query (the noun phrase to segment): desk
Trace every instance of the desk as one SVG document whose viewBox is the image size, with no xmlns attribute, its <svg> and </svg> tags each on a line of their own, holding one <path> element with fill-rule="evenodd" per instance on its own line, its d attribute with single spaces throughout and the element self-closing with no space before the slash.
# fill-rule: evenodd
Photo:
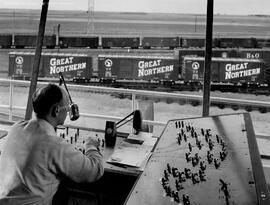
<svg viewBox="0 0 270 205">
<path fill-rule="evenodd" d="M 139 168 L 121 165 L 116 165 L 107 162 L 115 150 L 119 145 L 125 141 L 129 134 L 127 133 L 117 133 L 117 135 L 116 142 L 114 147 L 109 147 L 105 145 L 107 144 L 103 142 L 104 140 L 104 130 L 100 130 L 88 128 L 79 128 L 74 126 L 71 128 L 66 128 L 58 129 L 57 132 L 58 135 L 74 145 L 75 147 L 76 148 L 82 151 L 84 150 L 84 141 L 85 143 L 87 137 L 89 136 L 93 136 L 100 140 L 100 145 L 99 149 L 103 156 L 105 163 L 105 171 L 117 173 L 122 173 L 126 175 L 131 175 L 138 176 L 141 172 L 142 171 L 141 167 Z M 147 147 L 152 150 L 155 144 L 149 145 L 149 141 Z M 154 139 L 158 139 L 156 138 L 154 137 Z"/>
<path fill-rule="evenodd" d="M 54 198 L 54 204 L 100 204 L 104 205 L 109 204 L 124 204 L 127 197 L 138 178 L 141 175 L 142 171 L 138 169 L 134 168 L 115 165 L 110 163 L 106 162 L 113 153 L 115 149 L 111 147 L 107 147 L 106 146 L 100 146 L 100 150 L 103 155 L 105 163 L 105 172 L 103 177 L 99 180 L 97 182 L 85 184 L 79 183 L 75 183 L 69 180 L 65 180 L 60 186 L 59 190 Z M 86 136 L 90 135 L 95 136 L 100 139 L 101 143 L 104 138 L 104 130 L 88 129 L 73 127 L 73 128 L 67 130 L 65 129 L 59 131 L 59 134 L 65 133 L 65 139 L 69 140 L 70 136 L 74 136 L 79 134 L 77 145 L 78 147 L 82 146 L 84 140 Z M 126 133 L 118 133 L 116 142 L 115 147 L 116 147 L 127 138 L 128 134 Z"/>
</svg>

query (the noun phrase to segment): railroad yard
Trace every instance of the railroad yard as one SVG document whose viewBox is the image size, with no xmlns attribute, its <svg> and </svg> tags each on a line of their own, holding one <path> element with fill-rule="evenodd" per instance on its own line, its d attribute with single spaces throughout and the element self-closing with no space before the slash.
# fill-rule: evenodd
<svg viewBox="0 0 270 205">
<path fill-rule="evenodd" d="M 48 15 L 46 30 L 46 34 L 56 34 L 56 28 L 60 23 L 60 34 L 76 36 L 140 36 L 186 36 L 203 37 L 205 34 L 205 16 L 200 15 L 168 14 L 124 13 L 107 13 L 99 12 L 95 13 L 93 30 L 87 30 L 87 15 L 83 12 L 74 12 L 70 13 L 66 12 L 57 13 L 56 11 L 50 11 Z M 237 38 L 242 37 L 267 38 L 270 32 L 270 21 L 268 16 L 227 16 L 219 15 L 214 17 L 214 37 L 228 36 Z M 84 92 L 72 91 L 75 101 L 78 102 L 82 112 L 87 112 L 90 106 L 94 113 L 114 115 L 125 115 L 127 110 L 126 106 L 130 105 L 130 100 L 126 98 L 122 99 L 116 98 L 110 95 L 94 93 L 88 93 L 86 96 Z M 39 11 L 6 11 L 0 10 L 1 32 L 15 34 L 27 34 L 37 32 L 39 17 Z M 168 56 L 176 58 L 179 58 L 179 48 L 171 49 L 166 48 L 142 49 L 118 48 L 108 49 L 100 48 L 96 49 L 80 48 L 62 48 L 48 49 L 44 48 L 42 52 L 73 53 L 91 55 L 93 59 L 97 59 L 100 54 L 112 55 L 113 54 L 131 54 L 143 56 L 150 55 Z M 155 119 L 161 121 L 165 122 L 170 119 L 200 116 L 202 111 L 202 105 L 195 106 L 188 103 L 183 104 L 173 100 L 164 99 L 160 99 L 154 103 L 155 111 Z M 251 112 L 254 126 L 257 133 L 270 134 L 270 117 L 269 113 L 261 113 L 256 110 Z M 268 103 L 270 98 L 268 95 L 261 95 L 225 92 L 215 91 L 217 92 L 211 92 L 211 96 L 256 101 L 263 101 Z M 34 48 L 19 49 L 15 48 L 4 49 L 0 49 L 0 78 L 8 78 L 9 58 L 9 52 L 25 52 L 34 51 Z M 245 112 L 245 109 L 233 109 L 230 107 L 221 109 L 213 105 L 210 109 L 210 115 L 216 115 L 224 113 L 241 112 Z M 24 106 L 27 100 L 26 96 L 28 92 L 26 89 L 18 88 L 15 95 L 18 106 Z M 1 96 L 7 96 L 1 99 L 1 104 L 8 103 L 7 87 L 1 86 Z M 181 93 L 202 95 L 202 90 L 198 91 L 181 91 Z M 93 67 L 98 67 L 98 60 L 93 61 Z M 86 121 L 80 121 L 82 127 Z M 24 113 L 17 113 L 22 116 Z"/>
</svg>

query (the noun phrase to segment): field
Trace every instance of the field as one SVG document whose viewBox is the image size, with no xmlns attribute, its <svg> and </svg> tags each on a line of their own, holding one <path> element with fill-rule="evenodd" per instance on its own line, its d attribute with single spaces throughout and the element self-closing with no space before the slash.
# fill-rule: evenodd
<svg viewBox="0 0 270 205">
<path fill-rule="evenodd" d="M 71 35 L 111 35 L 134 36 L 142 35 L 147 36 L 179 36 L 183 35 L 194 36 L 205 36 L 206 15 L 184 14 L 168 14 L 164 13 L 160 14 L 154 13 L 123 13 L 101 12 L 95 12 L 91 17 L 84 11 L 50 11 L 49 9 L 46 25 L 46 33 L 51 34 L 56 33 L 56 28 L 60 23 L 60 34 Z M 270 16 L 242 16 L 214 15 L 213 36 L 227 36 L 241 37 L 245 36 L 256 37 L 269 37 L 270 31 Z M 36 10 L 0 10 L 0 25 L 1 33 L 37 33 L 40 16 L 40 11 Z"/>
<path fill-rule="evenodd" d="M 151 36 L 179 36 L 183 35 L 196 36 L 201 36 L 205 35 L 205 16 L 199 15 L 177 14 L 118 13 L 109 13 L 99 12 L 95 13 L 92 22 L 88 20 L 88 16 L 86 12 L 63 12 L 49 11 L 46 27 L 46 33 L 51 34 L 56 32 L 57 25 L 60 24 L 60 34 L 75 35 L 100 35 L 104 36 L 109 35 L 134 36 L 140 35 Z M 266 16 L 225 16 L 219 15 L 214 17 L 214 36 L 228 36 L 241 37 L 245 36 L 262 37 L 269 37 L 270 31 L 270 18 Z M 131 101 L 128 99 L 120 99 L 108 95 L 96 93 L 86 93 L 78 91 L 72 91 L 71 95 L 78 104 L 82 113 L 87 113 L 105 114 L 114 116 L 126 116 L 130 111 Z M 40 11 L 12 10 L 0 10 L 0 25 L 1 33 L 37 33 Z M 162 102 L 154 102 L 155 114 L 155 120 L 165 122 L 170 119 L 175 119 L 179 118 L 201 116 L 202 110 L 201 106 L 194 107 L 190 105 L 180 105 L 176 102 L 166 103 L 166 99 Z M 251 113 L 256 132 L 270 135 L 270 113 L 262 114 L 255 111 Z M 213 96 L 248 99 L 253 100 L 261 100 L 269 102 L 269 96 L 261 96 L 214 92 L 210 94 Z M 15 50 L 13 49 L 0 49 L 0 78 L 7 78 L 8 62 L 8 52 Z M 24 88 L 16 88 L 15 103 L 19 106 L 25 106 L 27 98 L 28 90 Z M 87 126 L 104 129 L 106 123 L 85 119 L 81 119 L 76 123 L 82 126 Z M 212 106 L 209 114 L 214 115 L 226 113 L 245 112 L 242 110 L 235 111 L 229 108 L 222 110 Z M 0 90 L 1 95 L 0 104 L 8 104 L 8 87 L 1 85 Z M 60 52 L 94 52 L 89 50 L 79 50 L 61 49 Z M 23 116 L 23 112 L 17 112 L 17 114 Z M 192 93 L 202 95 L 202 92 Z M 157 129 L 156 134 L 161 130 Z M 109 52 L 103 50 L 100 52 Z"/>
</svg>

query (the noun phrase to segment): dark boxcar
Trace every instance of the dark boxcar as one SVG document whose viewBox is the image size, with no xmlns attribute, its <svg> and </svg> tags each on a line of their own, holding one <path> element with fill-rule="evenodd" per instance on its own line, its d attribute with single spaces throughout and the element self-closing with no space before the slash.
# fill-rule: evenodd
<svg viewBox="0 0 270 205">
<path fill-rule="evenodd" d="M 258 83 L 262 84 L 265 83 L 265 72 L 264 63 L 262 60 L 254 59 L 229 58 L 212 58 L 211 77 L 211 82 L 227 82 L 235 84 L 240 83 Z M 192 57 L 188 56 L 183 59 L 182 73 L 185 81 L 203 81 L 204 59 L 203 57 Z"/>
<path fill-rule="evenodd" d="M 227 49 L 223 48 L 213 48 L 212 51 L 212 56 L 214 57 L 231 58 L 240 57 L 240 53 L 239 49 L 233 49 L 231 48 Z M 179 54 L 179 58 L 180 64 L 181 66 L 183 58 L 181 58 L 185 56 L 204 57 L 205 55 L 205 49 L 203 48 L 186 48 L 188 49 L 183 48 L 178 50 Z"/>
<path fill-rule="evenodd" d="M 203 38 L 195 38 L 181 37 L 180 42 L 180 46 L 184 48 L 201 48 L 205 46 L 205 39 Z"/>
<path fill-rule="evenodd" d="M 256 48 L 256 39 L 254 38 L 219 38 L 219 46 L 217 47 L 224 48 L 236 48 L 240 47 L 245 48 Z"/>
<path fill-rule="evenodd" d="M 0 34 L 0 47 L 3 48 L 10 48 L 12 45 L 12 34 Z"/>
<path fill-rule="evenodd" d="M 149 49 L 155 47 L 164 48 L 168 48 L 172 49 L 180 46 L 179 37 L 143 37 L 142 40 L 142 47 L 146 49 Z"/>
<path fill-rule="evenodd" d="M 257 38 L 256 41 L 256 46 L 257 48 L 261 48 L 268 47 L 269 49 L 270 45 L 270 39 L 262 38 Z"/>
<path fill-rule="evenodd" d="M 124 55 L 99 55 L 98 58 L 99 78 L 111 78 L 115 79 L 142 80 L 168 80 L 175 81 L 179 79 L 179 70 L 178 61 L 172 57 L 156 56 L 146 56 Z"/>
<path fill-rule="evenodd" d="M 101 43 L 103 48 L 119 47 L 124 48 L 124 47 L 133 48 L 139 48 L 140 44 L 140 37 L 101 37 Z"/>
<path fill-rule="evenodd" d="M 85 54 L 80 54 L 58 53 L 42 53 L 39 71 L 39 77 L 49 77 L 47 78 L 59 77 L 59 72 L 62 72 L 65 77 L 70 79 L 77 78 L 90 79 L 92 70 L 92 58 Z M 21 76 L 26 77 L 30 77 L 33 64 L 34 60 L 34 52 L 11 52 L 9 55 L 9 76 L 13 77 L 17 77 Z"/>
<path fill-rule="evenodd" d="M 34 53 L 32 52 L 10 52 L 9 55 L 9 68 L 8 73 L 9 77 L 16 78 L 30 78 L 33 65 L 34 61 Z M 41 63 L 40 65 L 42 65 L 42 60 L 41 58 Z M 41 70 L 41 66 L 40 67 L 40 72 Z M 38 74 L 41 75 L 41 72 Z"/>
<path fill-rule="evenodd" d="M 36 47 L 37 40 L 37 36 L 35 35 L 28 35 L 16 34 L 14 37 L 14 46 L 17 48 L 32 47 Z M 43 46 L 47 48 L 54 48 L 56 45 L 56 36 L 54 35 L 45 35 L 43 41 Z"/>
<path fill-rule="evenodd" d="M 59 45 L 61 48 L 76 47 L 98 48 L 99 40 L 100 39 L 96 36 L 90 37 L 84 37 L 66 36 L 60 36 L 59 39 Z"/>
</svg>

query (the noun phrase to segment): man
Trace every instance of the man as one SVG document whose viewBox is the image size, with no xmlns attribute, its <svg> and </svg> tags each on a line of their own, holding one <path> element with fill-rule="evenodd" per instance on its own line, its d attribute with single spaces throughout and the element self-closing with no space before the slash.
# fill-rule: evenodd
<svg viewBox="0 0 270 205">
<path fill-rule="evenodd" d="M 43 205 L 51 204 L 60 182 L 64 178 L 68 178 L 76 182 L 92 182 L 97 180 L 102 176 L 104 171 L 102 157 L 98 149 L 98 141 L 90 137 L 86 143 L 86 148 L 85 155 L 78 151 L 70 144 L 56 135 L 55 129 L 57 125 L 62 125 L 66 118 L 69 107 L 69 103 L 68 96 L 64 89 L 54 84 L 49 84 L 36 91 L 33 96 L 33 108 L 35 113 L 35 117 L 29 121 L 23 121 L 13 125 L 8 134 L 5 146 L 0 157 L 0 204 L 7 205 L 23 205 L 28 204 Z"/>
</svg>

